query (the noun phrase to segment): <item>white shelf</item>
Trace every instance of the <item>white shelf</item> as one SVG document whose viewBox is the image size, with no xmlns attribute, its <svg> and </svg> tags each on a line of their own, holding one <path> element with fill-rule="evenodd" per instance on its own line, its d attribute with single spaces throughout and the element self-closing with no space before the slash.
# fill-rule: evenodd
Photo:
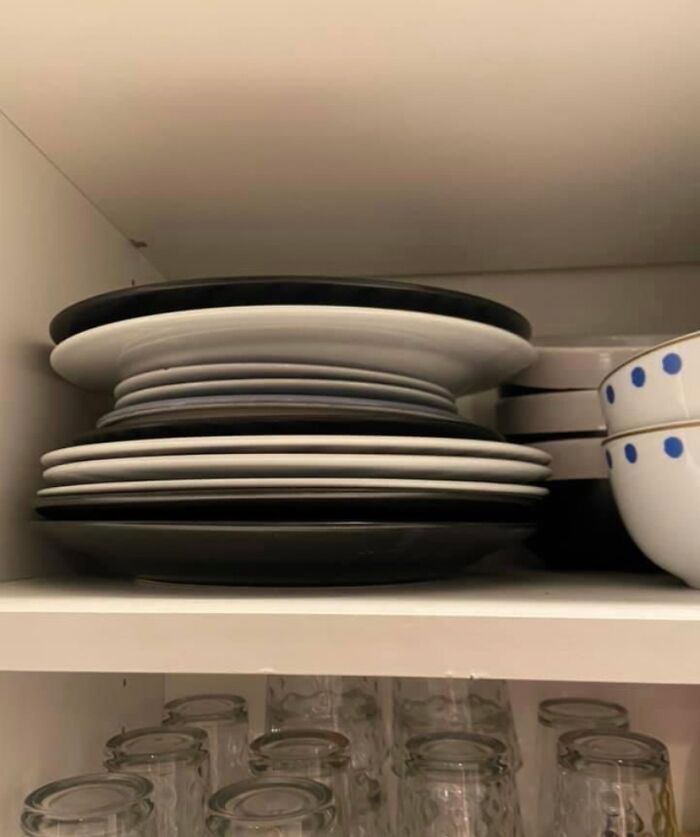
<svg viewBox="0 0 700 837">
<path fill-rule="evenodd" d="M 369 589 L 283 591 L 101 582 L 72 579 L 37 579 L 0 584 L 0 670 L 234 673 L 362 673 L 379 675 L 466 676 L 619 682 L 700 683 L 700 591 L 690 590 L 666 577 L 572 576 L 542 574 L 492 578 L 478 575 L 456 583 Z"/>
</svg>

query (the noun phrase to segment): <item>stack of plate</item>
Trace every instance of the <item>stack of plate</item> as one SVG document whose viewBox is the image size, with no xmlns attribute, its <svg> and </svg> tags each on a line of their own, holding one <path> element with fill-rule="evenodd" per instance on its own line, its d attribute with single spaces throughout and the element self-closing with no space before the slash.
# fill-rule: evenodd
<svg viewBox="0 0 700 837">
<path fill-rule="evenodd" d="M 542 519 L 534 546 L 550 566 L 571 569 L 647 570 L 652 568 L 628 536 L 622 524 L 613 498 L 602 448 L 606 427 L 597 389 L 604 377 L 618 365 L 660 339 L 654 335 L 549 338 L 538 342 L 536 361 L 501 390 L 503 396 L 497 405 L 497 426 L 507 439 L 534 444 L 552 457 L 551 494 L 543 509 Z"/>
<path fill-rule="evenodd" d="M 537 503 L 547 492 L 536 483 L 549 477 L 547 453 L 505 442 L 498 435 L 462 420 L 455 410 L 456 396 L 497 385 L 533 359 L 526 322 L 514 311 L 475 297 L 396 283 L 276 278 L 204 281 L 137 288 L 88 300 L 59 314 L 52 324 L 54 370 L 78 386 L 113 390 L 117 402 L 89 436 L 43 457 L 45 487 L 35 503 L 45 533 L 73 551 L 90 556 L 95 570 L 173 581 L 273 584 L 357 583 L 429 578 L 455 572 L 486 553 L 531 534 Z"/>
</svg>

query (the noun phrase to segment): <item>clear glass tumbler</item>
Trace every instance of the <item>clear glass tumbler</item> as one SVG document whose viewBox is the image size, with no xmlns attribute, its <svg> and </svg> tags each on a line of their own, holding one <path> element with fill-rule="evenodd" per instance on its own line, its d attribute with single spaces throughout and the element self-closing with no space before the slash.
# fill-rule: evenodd
<svg viewBox="0 0 700 837">
<path fill-rule="evenodd" d="M 209 808 L 206 822 L 208 833 L 217 837 L 328 837 L 335 834 L 335 812 L 331 791 L 324 785 L 309 779 L 276 777 L 272 778 L 254 778 L 231 785 L 218 791 L 209 801 Z"/>
<path fill-rule="evenodd" d="M 172 700 L 165 705 L 166 715 L 164 721 L 164 726 L 193 726 L 206 731 L 208 741 L 207 746 L 210 758 L 210 787 L 212 792 L 247 776 L 248 714 L 247 704 L 244 698 L 231 694 L 199 694 Z"/>
<path fill-rule="evenodd" d="M 250 744 L 250 772 L 256 776 L 281 776 L 307 778 L 320 782 L 332 791 L 336 809 L 337 820 L 335 833 L 344 837 L 356 834 L 352 788 L 350 743 L 346 736 L 338 732 L 326 730 L 299 729 L 274 732 L 259 737 Z"/>
<path fill-rule="evenodd" d="M 267 682 L 267 730 L 272 731 L 313 727 L 340 731 L 350 740 L 356 827 L 361 837 L 382 837 L 389 834 L 389 823 L 385 771 L 388 752 L 378 679 L 368 677 L 313 676 L 269 676 Z"/>
<path fill-rule="evenodd" d="M 148 727 L 127 732 L 113 737 L 106 744 L 108 758 L 104 764 L 108 770 L 138 774 L 150 780 L 154 787 L 154 800 L 156 808 L 156 837 L 200 837 L 203 831 L 205 805 L 209 778 L 208 755 L 206 748 L 206 733 L 198 728 L 180 728 Z"/>
<path fill-rule="evenodd" d="M 667 751 L 662 742 L 647 736 L 638 734 L 586 730 L 567 733 L 560 737 L 558 745 L 558 772 L 553 833 L 560 837 L 677 837 L 678 833 Z"/>
<path fill-rule="evenodd" d="M 153 784 L 141 777 L 127 774 L 107 773 L 86 775 L 68 778 L 45 785 L 32 792 L 25 800 L 20 822 L 22 834 L 32 837 L 155 837 L 154 822 Z"/>
<path fill-rule="evenodd" d="M 566 732 L 584 729 L 607 730 L 618 730 L 623 731 L 629 729 L 629 716 L 625 707 L 615 703 L 585 698 L 562 698 L 546 700 L 539 704 L 536 754 L 538 783 L 537 830 L 537 837 L 553 837 L 554 798 L 553 791 L 555 785 L 557 772 L 557 743 L 560 736 Z"/>
<path fill-rule="evenodd" d="M 506 746 L 512 770 L 517 771 L 522 763 L 506 681 L 499 680 L 432 678 L 394 678 L 392 682 L 393 726 L 392 767 L 397 775 L 401 774 L 407 760 L 406 743 L 411 738 L 437 732 L 474 732 L 500 739 Z"/>
<path fill-rule="evenodd" d="M 407 741 L 409 757 L 399 783 L 398 837 L 517 837 L 519 833 L 515 788 L 506 746 L 498 739 L 474 733 L 448 733 L 423 736 Z"/>
</svg>

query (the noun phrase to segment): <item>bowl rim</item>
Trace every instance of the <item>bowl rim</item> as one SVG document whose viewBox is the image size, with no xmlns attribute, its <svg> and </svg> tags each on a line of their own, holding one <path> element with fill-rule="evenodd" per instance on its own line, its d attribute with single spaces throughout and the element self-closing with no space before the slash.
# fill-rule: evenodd
<svg viewBox="0 0 700 837">
<path fill-rule="evenodd" d="M 627 366 L 634 363 L 639 359 L 661 349 L 684 342 L 688 340 L 700 337 L 700 329 L 692 332 L 669 339 L 646 349 L 631 357 L 611 371 L 602 379 L 597 391 L 602 394 L 605 386 L 609 379 Z"/>
<path fill-rule="evenodd" d="M 614 441 L 631 436 L 643 435 L 676 428 L 682 429 L 696 427 L 700 427 L 700 419 L 690 419 L 676 422 L 668 422 L 661 424 L 639 427 L 624 431 L 619 432 L 603 439 L 601 443 L 603 447 Z"/>
</svg>

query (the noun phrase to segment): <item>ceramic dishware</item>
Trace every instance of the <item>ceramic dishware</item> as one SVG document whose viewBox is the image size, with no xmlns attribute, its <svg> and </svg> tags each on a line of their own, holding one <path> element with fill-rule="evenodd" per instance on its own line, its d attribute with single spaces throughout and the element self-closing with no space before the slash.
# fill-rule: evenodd
<svg viewBox="0 0 700 837">
<path fill-rule="evenodd" d="M 508 437 L 525 436 L 533 437 L 548 434 L 601 433 L 605 431 L 605 422 L 600 404 L 597 390 L 575 390 L 549 393 L 541 393 L 501 399 L 496 406 L 496 423 L 499 431 Z"/>
<path fill-rule="evenodd" d="M 608 428 L 609 436 L 643 427 L 666 423 L 700 418 L 700 331 L 661 344 L 638 355 L 616 369 L 603 380 L 600 386 L 600 398 Z"/>
<path fill-rule="evenodd" d="M 50 358 L 54 370 L 65 379 L 84 388 L 110 391 L 122 379 L 167 366 L 227 362 L 278 361 L 315 364 L 322 357 L 325 363 L 373 369 L 420 378 L 441 386 L 455 395 L 491 389 L 529 364 L 534 356 L 534 349 L 524 337 L 486 323 L 420 311 L 322 305 L 252 305 L 246 306 L 177 311 L 106 323 L 68 337 L 55 347 Z"/>
<path fill-rule="evenodd" d="M 139 439 L 79 445 L 63 448 L 48 452 L 42 456 L 41 463 L 44 468 L 87 460 L 101 460 L 114 458 L 195 454 L 273 453 L 359 453 L 420 455 L 471 456 L 502 459 L 511 459 L 548 465 L 551 457 L 534 447 L 501 442 L 433 437 L 337 435 L 283 435 L 273 434 L 246 436 L 211 436 Z"/>
<path fill-rule="evenodd" d="M 193 454 L 97 459 L 58 465 L 45 470 L 42 476 L 48 485 L 62 485 L 125 481 L 183 479 L 201 479 L 296 476 L 301 477 L 346 476 L 422 479 L 455 479 L 481 481 L 525 483 L 546 479 L 551 473 L 547 466 L 514 460 L 475 457 L 357 453 L 235 453 L 231 454 Z"/>
<path fill-rule="evenodd" d="M 669 335 L 642 335 L 569 335 L 542 337 L 535 341 L 536 357 L 532 364 L 512 378 L 508 385 L 522 389 L 545 390 L 596 390 L 603 378 L 618 366 L 645 349 L 667 339 Z"/>
<path fill-rule="evenodd" d="M 616 435 L 605 440 L 604 449 L 615 498 L 623 520 L 631 536 L 646 555 L 659 566 L 676 575 L 694 587 L 700 587 L 700 554 L 697 549 L 700 538 L 700 517 L 697 512 L 700 492 L 700 421 L 655 426 Z"/>
</svg>

